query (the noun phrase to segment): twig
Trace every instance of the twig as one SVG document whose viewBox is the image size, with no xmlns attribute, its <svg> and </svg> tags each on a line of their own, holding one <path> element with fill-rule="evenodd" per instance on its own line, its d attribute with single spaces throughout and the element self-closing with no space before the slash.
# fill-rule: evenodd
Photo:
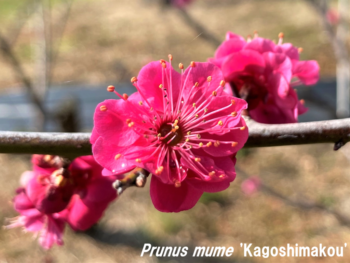
<svg viewBox="0 0 350 263">
<path fill-rule="evenodd" d="M 210 43 L 216 48 L 221 44 L 221 41 L 217 39 L 214 35 L 208 32 L 205 28 L 189 15 L 187 11 L 183 8 L 177 8 L 177 9 L 180 14 L 184 19 L 187 24 L 199 34 L 197 35 Z"/>
<path fill-rule="evenodd" d="M 317 209 L 318 210 L 324 211 L 335 216 L 338 221 L 343 225 L 350 227 L 350 218 L 340 212 L 339 212 L 320 203 L 312 202 L 313 201 L 297 200 L 293 200 L 286 196 L 276 191 L 268 186 L 262 182 L 260 182 L 260 191 L 261 191 L 268 194 L 281 200 L 288 205 L 299 208 L 305 210 Z M 250 176 L 238 167 L 236 166 L 236 170 L 238 174 L 242 175 L 243 177 L 247 178 Z"/>
<path fill-rule="evenodd" d="M 27 75 L 25 73 L 19 61 L 13 52 L 10 45 L 9 44 L 5 37 L 0 33 L 0 50 L 4 57 L 7 58 L 13 69 L 18 79 L 23 83 L 26 88 L 31 100 L 36 106 L 39 110 L 41 114 L 45 119 L 46 115 L 46 112 L 44 107 L 40 99 L 36 94 L 34 90 L 34 88 L 31 81 Z"/>
<path fill-rule="evenodd" d="M 249 139 L 244 147 L 260 147 L 277 146 L 305 144 L 324 143 L 341 143 L 340 147 L 350 140 L 350 118 L 345 119 L 291 124 L 269 125 L 257 123 L 247 118 L 247 124 L 249 128 Z M 71 156 L 91 155 L 91 146 L 89 141 L 90 133 L 51 133 L 29 132 L 0 132 L 0 153 L 47 154 Z"/>
</svg>

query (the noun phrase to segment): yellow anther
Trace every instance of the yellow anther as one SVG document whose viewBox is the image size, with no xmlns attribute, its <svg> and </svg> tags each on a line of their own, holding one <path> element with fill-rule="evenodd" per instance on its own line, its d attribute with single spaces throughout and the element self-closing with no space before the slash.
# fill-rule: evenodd
<svg viewBox="0 0 350 263">
<path fill-rule="evenodd" d="M 220 85 L 222 87 L 224 87 L 226 83 L 224 80 L 221 80 Z"/>
<path fill-rule="evenodd" d="M 141 163 L 141 159 L 139 158 L 138 157 L 135 161 L 139 163 Z"/>
<path fill-rule="evenodd" d="M 238 142 L 232 142 L 231 146 L 234 147 L 238 145 Z"/>
<path fill-rule="evenodd" d="M 200 139 L 201 137 L 201 135 L 199 134 L 197 134 L 197 138 Z"/>
<path fill-rule="evenodd" d="M 55 176 L 54 185 L 61 187 L 62 187 L 66 184 L 67 180 L 65 179 L 63 175 L 58 175 L 56 178 Z"/>
<path fill-rule="evenodd" d="M 159 63 L 160 61 L 160 64 L 162 64 L 166 62 L 164 59 L 160 59 Z"/>
<path fill-rule="evenodd" d="M 191 67 L 195 67 L 196 65 L 197 64 L 193 61 L 191 61 L 190 65 Z"/>
<path fill-rule="evenodd" d="M 225 174 L 223 174 L 218 177 L 220 178 L 224 178 L 225 176 Z"/>
<path fill-rule="evenodd" d="M 128 96 L 125 92 L 122 97 L 123 97 L 124 100 L 127 100 L 128 98 Z"/>
<path fill-rule="evenodd" d="M 129 128 L 130 126 L 130 128 L 134 126 L 134 122 L 130 122 L 128 125 Z"/>
<path fill-rule="evenodd" d="M 159 133 L 158 132 L 157 137 L 161 137 L 161 133 Z"/>
<path fill-rule="evenodd" d="M 131 83 L 137 82 L 137 78 L 136 77 L 132 77 L 131 79 Z"/>
<path fill-rule="evenodd" d="M 214 146 L 217 147 L 221 144 L 219 143 L 221 142 L 217 141 L 215 143 L 214 141 Z"/>
<path fill-rule="evenodd" d="M 179 126 L 175 126 L 175 130 L 178 130 L 179 128 Z"/>
<path fill-rule="evenodd" d="M 212 94 L 213 96 L 217 96 L 217 91 L 213 91 Z"/>
<path fill-rule="evenodd" d="M 200 116 L 197 114 L 194 116 L 197 118 Z"/>
<path fill-rule="evenodd" d="M 206 107 L 204 110 L 205 113 L 209 111 L 208 110 Z"/>
<path fill-rule="evenodd" d="M 179 121 L 177 118 L 174 122 L 174 126 L 175 124 L 176 126 Z"/>
<path fill-rule="evenodd" d="M 210 76 L 207 77 L 207 82 L 210 82 L 212 79 L 212 77 Z"/>
<path fill-rule="evenodd" d="M 181 187 L 181 183 L 178 181 L 176 181 L 174 185 L 175 185 L 176 189 L 177 188 Z"/>
<path fill-rule="evenodd" d="M 188 138 L 184 141 L 189 142 L 191 140 Z"/>
<path fill-rule="evenodd" d="M 163 84 L 160 84 L 159 87 L 161 90 L 163 88 Z"/>
<path fill-rule="evenodd" d="M 209 142 L 205 145 L 208 147 L 210 147 L 212 144 L 212 142 Z"/>
<path fill-rule="evenodd" d="M 239 129 L 241 130 L 245 130 L 246 126 L 243 126 Z"/>
<path fill-rule="evenodd" d="M 116 155 L 115 156 L 115 160 L 116 160 L 120 159 L 122 155 L 119 153 Z"/>
<path fill-rule="evenodd" d="M 209 176 L 214 176 L 215 175 L 215 171 L 211 171 L 210 173 L 209 171 Z"/>
<path fill-rule="evenodd" d="M 173 56 L 170 54 L 169 53 L 168 57 L 171 62 L 173 60 Z"/>
<path fill-rule="evenodd" d="M 164 68 L 168 67 L 166 65 L 166 63 L 162 63 L 162 67 Z"/>
<path fill-rule="evenodd" d="M 187 135 L 190 135 L 191 133 L 191 131 L 189 131 L 188 130 Z"/>
<path fill-rule="evenodd" d="M 196 107 L 196 103 L 193 103 L 193 107 Z"/>
<path fill-rule="evenodd" d="M 303 52 L 303 48 L 301 47 L 298 48 L 298 53 L 302 53 Z"/>
<path fill-rule="evenodd" d="M 231 101 L 232 106 L 233 105 L 235 104 L 235 100 L 233 98 Z"/>
<path fill-rule="evenodd" d="M 142 106 L 143 104 L 142 100 L 141 102 L 140 100 L 139 105 Z"/>
<path fill-rule="evenodd" d="M 196 87 L 200 86 L 199 85 L 199 83 L 197 82 L 193 85 Z"/>
<path fill-rule="evenodd" d="M 184 69 L 184 65 L 181 63 L 179 63 L 179 67 L 180 69 Z"/>
<path fill-rule="evenodd" d="M 107 109 L 108 108 L 104 105 L 103 105 L 101 106 L 100 107 L 100 111 L 106 111 Z"/>
<path fill-rule="evenodd" d="M 218 123 L 219 126 L 222 126 L 223 124 L 222 120 L 221 119 Z"/>
<path fill-rule="evenodd" d="M 195 158 L 196 163 L 197 162 L 200 162 L 201 160 L 201 158 Z"/>
<path fill-rule="evenodd" d="M 109 92 L 113 92 L 115 89 L 115 87 L 111 85 L 107 87 L 107 91 Z"/>
<path fill-rule="evenodd" d="M 232 117 L 236 117 L 237 116 L 237 112 L 232 112 L 231 115 Z"/>
<path fill-rule="evenodd" d="M 199 144 L 199 147 L 202 147 L 203 145 L 203 143 L 201 141 Z"/>
<path fill-rule="evenodd" d="M 284 38 L 284 33 L 282 32 L 280 32 L 278 36 L 280 38 Z"/>
</svg>

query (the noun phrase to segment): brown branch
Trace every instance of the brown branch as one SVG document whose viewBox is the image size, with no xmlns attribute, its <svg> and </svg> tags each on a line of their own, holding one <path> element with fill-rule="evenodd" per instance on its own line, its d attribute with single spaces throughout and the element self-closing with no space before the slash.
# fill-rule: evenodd
<svg viewBox="0 0 350 263">
<path fill-rule="evenodd" d="M 34 90 L 34 86 L 33 86 L 31 81 L 27 75 L 25 73 L 19 61 L 13 52 L 11 47 L 10 45 L 4 36 L 0 33 L 0 51 L 7 60 L 12 67 L 18 79 L 23 83 L 26 88 L 28 93 L 31 100 L 36 106 L 37 107 L 44 118 L 46 117 L 46 112 L 44 107 L 40 99 L 36 94 Z"/>
<path fill-rule="evenodd" d="M 189 15 L 187 11 L 183 8 L 177 8 L 177 9 L 180 14 L 184 19 L 184 20 L 187 24 L 188 25 L 198 33 L 198 37 L 200 37 L 212 44 L 216 49 L 221 43 L 221 41 L 219 40 L 203 26 L 196 21 L 193 17 Z"/>
<path fill-rule="evenodd" d="M 273 125 L 269 125 L 257 123 L 250 119 L 246 118 L 249 129 L 249 139 L 244 147 L 263 147 L 321 143 L 331 143 L 336 144 L 336 150 L 350 140 L 350 118 L 345 119 L 302 123 Z M 0 153 L 46 154 L 59 155 L 70 157 L 86 155 L 91 155 L 91 146 L 89 141 L 90 133 L 51 133 L 29 132 L 0 132 Z"/>
</svg>

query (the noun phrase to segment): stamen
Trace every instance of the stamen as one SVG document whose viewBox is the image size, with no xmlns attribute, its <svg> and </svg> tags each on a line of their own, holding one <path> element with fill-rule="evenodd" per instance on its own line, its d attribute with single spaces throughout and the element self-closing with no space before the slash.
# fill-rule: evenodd
<svg viewBox="0 0 350 263">
<path fill-rule="evenodd" d="M 212 93 L 212 94 L 214 97 L 217 96 L 217 91 L 215 89 Z"/>
<path fill-rule="evenodd" d="M 120 159 L 122 155 L 119 153 L 116 155 L 115 156 L 115 160 L 116 160 Z"/>
<path fill-rule="evenodd" d="M 211 171 L 209 174 L 209 176 L 214 176 L 215 175 L 215 171 Z"/>
<path fill-rule="evenodd" d="M 139 163 L 141 163 L 141 159 L 139 158 L 138 157 L 135 161 Z"/>
<path fill-rule="evenodd" d="M 226 83 L 224 80 L 221 80 L 220 85 L 222 87 L 224 87 Z"/>
<path fill-rule="evenodd" d="M 246 126 L 243 126 L 239 129 L 241 130 L 245 130 Z"/>
<path fill-rule="evenodd" d="M 181 183 L 178 181 L 176 181 L 174 185 L 175 185 L 176 189 L 177 188 L 181 187 Z"/>
<path fill-rule="evenodd" d="M 129 129 L 130 128 L 134 126 L 134 122 L 130 122 L 128 125 Z"/>
<path fill-rule="evenodd" d="M 111 85 L 107 87 L 107 91 L 110 92 L 114 92 L 115 88 L 115 87 Z"/>
<path fill-rule="evenodd" d="M 196 63 L 193 61 L 191 61 L 190 65 L 192 68 L 196 66 Z"/>
<path fill-rule="evenodd" d="M 302 53 L 303 52 L 303 48 L 301 47 L 298 48 L 298 53 Z"/>
<path fill-rule="evenodd" d="M 212 142 L 209 142 L 205 145 L 208 147 L 210 147 L 212 144 Z"/>
<path fill-rule="evenodd" d="M 106 111 L 107 109 L 108 108 L 104 105 L 103 105 L 101 106 L 100 107 L 100 111 Z"/>
<path fill-rule="evenodd" d="M 300 102 L 303 106 L 305 104 L 305 100 L 304 99 L 300 99 Z"/>
<path fill-rule="evenodd" d="M 233 105 L 235 104 L 235 100 L 233 98 L 231 101 L 232 106 Z"/>
<path fill-rule="evenodd" d="M 169 60 L 173 60 L 173 57 L 170 53 L 168 56 Z"/>
<path fill-rule="evenodd" d="M 199 147 L 203 147 L 203 143 L 201 141 L 199 144 Z"/>
<path fill-rule="evenodd" d="M 220 143 L 219 141 L 215 141 L 214 144 L 215 147 L 217 147 L 221 144 Z"/>
<path fill-rule="evenodd" d="M 221 119 L 218 123 L 219 126 L 222 126 L 223 124 L 222 120 Z"/>
<path fill-rule="evenodd" d="M 136 77 L 132 77 L 131 79 L 131 83 L 133 83 L 137 82 L 137 78 Z"/>
<path fill-rule="evenodd" d="M 231 115 L 232 117 L 236 117 L 237 116 L 237 112 L 232 112 Z"/>
<path fill-rule="evenodd" d="M 128 96 L 125 92 L 122 97 L 123 97 L 124 100 L 127 100 L 128 98 Z"/>
<path fill-rule="evenodd" d="M 184 65 L 181 63 L 179 63 L 179 69 L 184 69 Z"/>
<path fill-rule="evenodd" d="M 139 101 L 139 105 L 142 106 L 143 104 L 143 102 L 141 101 Z"/>
<path fill-rule="evenodd" d="M 238 142 L 234 142 L 230 145 L 233 147 L 237 146 L 238 144 Z"/>
<path fill-rule="evenodd" d="M 201 158 L 195 158 L 196 163 L 197 162 L 200 162 L 201 160 Z"/>
<path fill-rule="evenodd" d="M 210 76 L 207 77 L 207 82 L 210 82 L 212 79 L 212 77 Z"/>
</svg>

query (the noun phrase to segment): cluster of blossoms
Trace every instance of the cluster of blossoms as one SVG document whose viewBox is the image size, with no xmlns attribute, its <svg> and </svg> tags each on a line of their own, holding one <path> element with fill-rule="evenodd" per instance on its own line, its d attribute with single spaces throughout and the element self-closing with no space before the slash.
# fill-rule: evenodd
<svg viewBox="0 0 350 263">
<path fill-rule="evenodd" d="M 23 173 L 21 179 L 22 186 L 16 190 L 16 196 L 13 201 L 15 210 L 20 214 L 18 217 L 11 219 L 11 223 L 5 228 L 24 227 L 24 230 L 35 233 L 42 247 L 48 249 L 54 244 L 61 245 L 63 244 L 62 236 L 64 231 L 65 225 L 69 224 L 72 229 L 81 231 L 86 230 L 98 221 L 102 216 L 109 203 L 117 197 L 116 191 L 111 187 L 112 182 L 116 179 L 113 175 L 104 177 L 101 173 L 102 169 L 96 162 L 92 156 L 87 156 L 76 158 L 69 164 L 65 164 L 64 160 L 58 156 L 44 155 L 33 155 L 32 159 L 33 167 L 33 171 L 28 171 Z"/>
<path fill-rule="evenodd" d="M 246 40 L 241 36 L 228 32 L 226 36 L 226 40 L 216 50 L 215 57 L 208 60 L 221 68 L 225 79 L 229 84 L 234 95 L 246 100 L 248 104 L 248 113 L 251 118 L 261 123 L 274 124 L 290 123 L 297 122 L 298 116 L 306 112 L 303 100 L 299 101 L 296 93 L 294 87 L 301 84 L 308 85 L 313 85 L 319 80 L 319 67 L 317 61 L 299 61 L 299 53 L 303 49 L 294 47 L 291 43 L 283 43 L 283 33 L 280 33 L 277 45 L 271 40 L 260 38 L 256 33 L 254 38 Z"/>
<path fill-rule="evenodd" d="M 178 212 L 192 208 L 204 192 L 216 192 L 225 190 L 235 178 L 236 153 L 243 147 L 248 138 L 248 129 L 242 115 L 247 114 L 256 121 L 264 123 L 296 123 L 298 115 L 304 113 L 306 109 L 298 98 L 293 87 L 300 84 L 311 85 L 316 83 L 319 77 L 319 68 L 316 61 L 299 61 L 299 49 L 288 43 L 283 44 L 283 34 L 277 43 L 258 37 L 246 40 L 242 37 L 229 32 L 224 42 L 220 45 L 212 59 L 205 63 L 191 62 L 187 69 L 180 63 L 180 73 L 173 69 L 171 54 L 168 62 L 164 60 L 151 62 L 141 69 L 138 76 L 130 80 L 138 91 L 131 95 L 119 94 L 112 85 L 106 89 L 121 98 L 102 101 L 96 108 L 94 115 L 94 126 L 91 137 L 93 156 L 80 157 L 68 163 L 58 156 L 38 155 L 33 156 L 33 171 L 24 173 L 22 177 L 22 187 L 17 190 L 17 195 L 14 199 L 14 207 L 20 214 L 7 228 L 22 226 L 27 230 L 39 234 L 40 245 L 48 249 L 55 243 L 62 244 L 62 234 L 66 223 L 76 230 L 86 230 L 99 220 L 109 203 L 115 199 L 117 195 L 111 184 L 117 179 L 125 179 L 124 174 L 133 170 L 142 168 L 152 174 L 150 186 L 150 195 L 155 208 L 163 212 Z M 259 178 L 251 178 L 242 184 L 242 191 L 248 195 L 257 191 L 260 185 Z"/>
</svg>

